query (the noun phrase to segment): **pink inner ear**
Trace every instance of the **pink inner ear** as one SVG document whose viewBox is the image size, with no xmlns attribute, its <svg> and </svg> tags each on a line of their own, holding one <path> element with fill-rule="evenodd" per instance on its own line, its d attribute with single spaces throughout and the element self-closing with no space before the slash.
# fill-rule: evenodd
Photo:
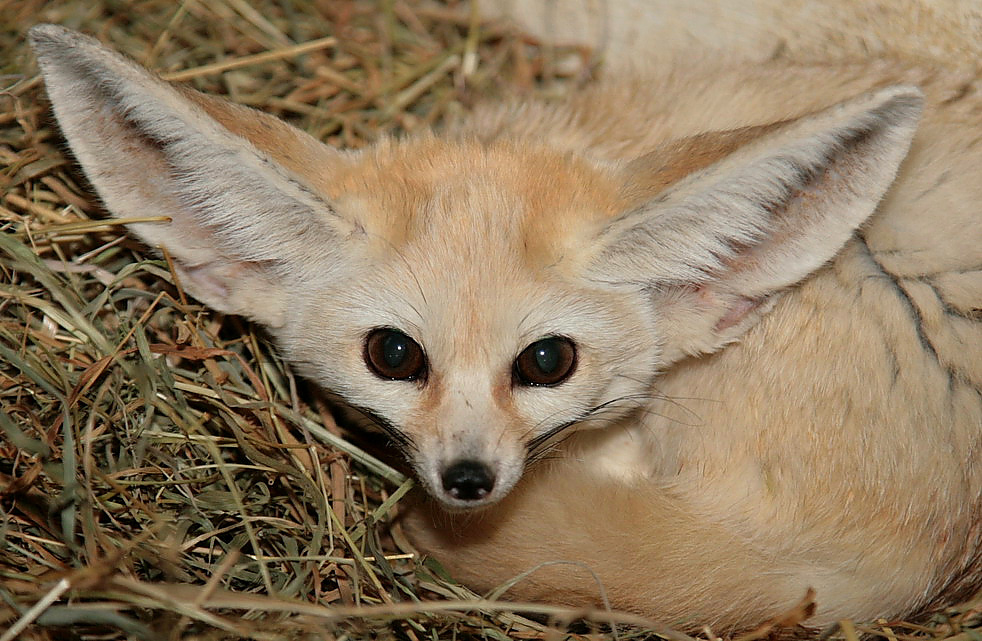
<svg viewBox="0 0 982 641">
<path fill-rule="evenodd" d="M 718 320 L 714 327 L 715 332 L 721 332 L 736 325 L 746 318 L 746 316 L 760 305 L 763 301 L 759 299 L 752 299 L 744 297 L 740 297 L 735 299 L 724 315 Z"/>
</svg>

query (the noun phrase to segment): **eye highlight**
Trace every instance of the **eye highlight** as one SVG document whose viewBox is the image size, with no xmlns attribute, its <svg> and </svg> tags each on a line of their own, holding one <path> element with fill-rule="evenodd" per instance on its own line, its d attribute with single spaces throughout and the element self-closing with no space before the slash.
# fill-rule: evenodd
<svg viewBox="0 0 982 641">
<path fill-rule="evenodd" d="M 368 335 L 365 344 L 364 359 L 369 369 L 379 377 L 391 380 L 415 380 L 425 375 L 427 362 L 422 348 L 418 343 L 401 331 L 391 328 L 377 328 Z"/>
<path fill-rule="evenodd" d="M 576 349 L 574 343 L 565 337 L 554 336 L 541 339 L 531 344 L 522 351 L 516 359 L 513 368 L 513 377 L 516 383 L 529 386 L 555 386 L 566 380 L 574 372 L 576 365 Z"/>
</svg>

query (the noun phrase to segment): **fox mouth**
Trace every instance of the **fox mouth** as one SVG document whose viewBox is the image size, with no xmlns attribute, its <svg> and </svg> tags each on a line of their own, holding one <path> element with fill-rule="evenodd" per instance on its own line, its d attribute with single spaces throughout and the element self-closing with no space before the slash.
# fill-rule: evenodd
<svg viewBox="0 0 982 641">
<path fill-rule="evenodd" d="M 490 506 L 498 502 L 510 493 L 520 478 L 524 469 L 522 464 L 513 466 L 500 461 L 496 465 L 476 458 L 461 458 L 445 462 L 430 462 L 422 459 L 416 467 L 417 475 L 431 497 L 438 501 L 445 510 L 453 512 L 465 512 Z"/>
<path fill-rule="evenodd" d="M 520 448 L 516 457 L 501 456 L 492 464 L 478 457 L 463 457 L 433 464 L 421 456 L 414 465 L 418 477 L 430 495 L 439 502 L 444 509 L 451 512 L 465 512 L 488 507 L 500 501 L 512 491 L 527 469 L 544 460 L 548 460 L 568 437 L 573 435 L 581 419 L 575 418 L 554 427 L 534 437 L 525 444 L 523 457 Z M 592 409 L 590 414 L 607 407 L 609 402 Z M 414 453 L 419 455 L 418 448 Z"/>
</svg>

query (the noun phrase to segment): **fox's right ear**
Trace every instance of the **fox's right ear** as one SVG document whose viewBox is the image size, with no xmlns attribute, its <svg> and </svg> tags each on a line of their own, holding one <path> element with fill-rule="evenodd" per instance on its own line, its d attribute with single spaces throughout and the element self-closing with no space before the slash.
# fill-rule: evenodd
<svg viewBox="0 0 982 641">
<path fill-rule="evenodd" d="M 356 229 L 356 223 L 342 219 L 318 193 L 318 183 L 343 161 L 343 155 L 271 116 L 168 84 L 145 69 L 88 37 L 55 25 L 37 25 L 29 33 L 57 119 L 77 159 L 109 209 L 120 218 L 168 216 L 173 222 L 134 224 L 130 228 L 148 244 L 168 250 L 183 286 L 200 300 L 221 311 L 246 315 L 273 327 L 282 324 L 286 307 L 284 281 L 303 276 L 296 271 L 337 250 L 335 241 Z"/>
</svg>

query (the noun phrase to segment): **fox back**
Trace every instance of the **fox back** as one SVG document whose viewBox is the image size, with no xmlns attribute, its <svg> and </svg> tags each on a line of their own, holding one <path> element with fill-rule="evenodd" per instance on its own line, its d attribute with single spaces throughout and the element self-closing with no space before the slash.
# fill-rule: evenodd
<svg viewBox="0 0 982 641">
<path fill-rule="evenodd" d="M 428 492 L 405 523 L 416 541 L 473 586 L 486 590 L 540 564 L 510 595 L 580 604 L 599 602 L 598 577 L 614 605 L 682 624 L 707 622 L 732 630 L 777 615 L 814 588 L 819 608 L 814 623 L 904 614 L 979 587 L 982 420 L 982 227 L 976 203 L 982 202 L 982 120 L 975 77 L 878 63 L 860 66 L 715 68 L 694 63 L 604 83 L 559 103 L 529 100 L 486 106 L 446 130 L 353 152 L 331 149 L 269 116 L 168 84 L 88 38 L 50 25 L 30 32 L 57 117 L 78 160 L 110 209 L 124 218 L 153 211 L 173 223 L 132 225 L 135 234 L 172 255 L 176 280 L 218 311 L 245 315 L 265 325 L 296 369 L 344 401 L 364 423 L 386 431 Z"/>
</svg>

